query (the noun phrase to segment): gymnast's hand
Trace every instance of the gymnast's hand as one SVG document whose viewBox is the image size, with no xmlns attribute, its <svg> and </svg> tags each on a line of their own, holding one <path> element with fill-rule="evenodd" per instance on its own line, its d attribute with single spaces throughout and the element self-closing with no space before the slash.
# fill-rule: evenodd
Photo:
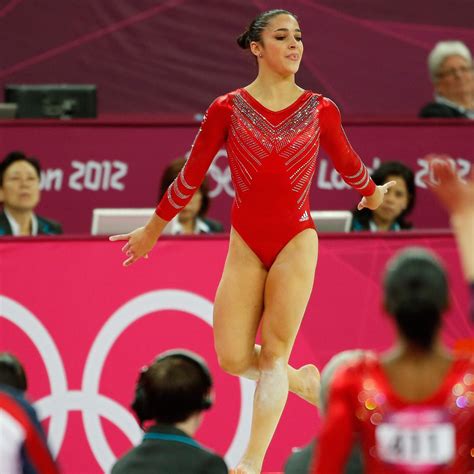
<svg viewBox="0 0 474 474">
<path fill-rule="evenodd" d="M 396 184 L 396 181 L 390 181 L 379 186 L 376 186 L 375 192 L 369 196 L 364 196 L 359 203 L 357 207 L 358 210 L 362 210 L 364 208 L 368 208 L 372 210 L 376 209 L 383 203 L 384 197 L 390 188 Z"/>
<path fill-rule="evenodd" d="M 474 168 L 467 182 L 460 178 L 457 173 L 455 167 L 453 167 L 449 159 L 437 157 L 430 159 L 430 166 L 435 178 L 435 182 L 428 178 L 424 180 L 428 186 L 438 198 L 441 203 L 452 217 L 460 216 L 464 220 L 463 224 L 467 225 L 466 221 L 474 215 Z"/>
<path fill-rule="evenodd" d="M 168 222 L 160 218 L 154 213 L 146 225 L 143 227 L 138 228 L 127 234 L 114 235 L 109 237 L 109 241 L 118 241 L 123 240 L 127 243 L 122 247 L 122 251 L 126 254 L 127 258 L 123 263 L 124 266 L 128 266 L 135 262 L 141 257 L 148 258 L 148 254 L 155 244 L 162 231 Z"/>
</svg>

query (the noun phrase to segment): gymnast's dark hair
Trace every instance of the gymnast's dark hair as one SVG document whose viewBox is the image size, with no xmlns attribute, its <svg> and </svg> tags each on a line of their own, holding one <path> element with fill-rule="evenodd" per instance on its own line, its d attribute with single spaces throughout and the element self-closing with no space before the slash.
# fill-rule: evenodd
<svg viewBox="0 0 474 474">
<path fill-rule="evenodd" d="M 261 36 L 262 32 L 268 24 L 273 17 L 283 14 L 290 15 L 297 19 L 296 15 L 286 10 L 282 9 L 275 9 L 260 13 L 250 24 L 246 30 L 237 38 L 237 42 L 239 46 L 243 49 L 250 49 L 250 42 L 261 42 Z"/>
<path fill-rule="evenodd" d="M 23 392 L 27 390 L 27 381 L 26 374 L 22 365 L 18 359 L 13 354 L 6 352 L 0 352 L 0 384 L 12 387 Z"/>
<path fill-rule="evenodd" d="M 180 350 L 167 352 L 157 357 L 153 363 L 142 370 L 139 376 L 132 408 L 142 426 L 145 421 L 154 420 L 159 423 L 167 423 L 172 424 L 184 421 L 194 413 L 209 409 L 212 405 L 211 391 L 212 387 L 212 378 L 209 370 L 204 360 L 197 355 L 189 351 Z"/>
<path fill-rule="evenodd" d="M 397 255 L 388 263 L 384 279 L 384 301 L 387 312 L 394 317 L 400 334 L 409 342 L 418 347 L 426 350 L 431 348 L 441 324 L 441 314 L 448 308 L 448 285 L 445 270 L 437 259 L 430 253 L 420 248 L 410 248 Z"/>
</svg>

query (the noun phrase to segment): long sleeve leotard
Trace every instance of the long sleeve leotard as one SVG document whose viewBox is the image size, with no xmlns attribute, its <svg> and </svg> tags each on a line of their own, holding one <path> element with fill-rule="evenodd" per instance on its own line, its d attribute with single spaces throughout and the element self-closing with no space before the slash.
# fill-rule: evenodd
<svg viewBox="0 0 474 474">
<path fill-rule="evenodd" d="M 431 396 L 419 402 L 409 402 L 394 392 L 377 357 L 368 354 L 364 359 L 348 366 L 337 373 L 331 385 L 328 408 L 318 443 L 318 452 L 311 472 L 318 474 L 339 473 L 343 471 L 355 437 L 359 440 L 363 454 L 365 474 L 466 474 L 474 471 L 474 358 L 461 358 L 454 360 L 439 389 Z"/>
<path fill-rule="evenodd" d="M 371 195 L 376 188 L 366 168 L 349 143 L 342 128 L 339 110 L 331 100 L 307 90 L 292 104 L 281 111 L 272 111 L 263 106 L 244 89 L 239 89 L 216 99 L 207 111 L 193 145 L 188 161 L 157 207 L 156 214 L 166 220 L 172 219 L 189 201 L 200 185 L 217 151 L 225 144 L 227 151 L 235 194 L 232 212 L 232 226 L 267 268 L 271 266 L 278 254 L 289 241 L 302 230 L 315 227 L 310 216 L 309 194 L 320 144 L 326 150 L 344 181 L 365 196 Z"/>
</svg>

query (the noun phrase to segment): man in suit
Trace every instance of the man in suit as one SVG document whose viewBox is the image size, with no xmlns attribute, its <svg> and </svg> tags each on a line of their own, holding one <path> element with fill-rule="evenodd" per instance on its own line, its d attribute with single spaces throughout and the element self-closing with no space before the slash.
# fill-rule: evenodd
<svg viewBox="0 0 474 474">
<path fill-rule="evenodd" d="M 464 43 L 457 41 L 439 41 L 428 56 L 428 66 L 435 93 L 434 101 L 427 104 L 419 111 L 420 118 L 463 118 L 474 119 L 474 72 L 471 52 Z"/>
<path fill-rule="evenodd" d="M 3 210 L 0 214 L 0 235 L 13 235 L 18 236 L 58 234 L 63 233 L 60 224 L 35 214 L 34 210 L 40 201 L 40 165 L 37 159 L 31 157 L 27 157 L 24 153 L 16 151 L 8 154 L 0 164 L 0 199 L 3 203 Z"/>
<path fill-rule="evenodd" d="M 143 441 L 117 461 L 112 470 L 112 474 L 155 474 L 159 473 L 174 474 L 227 474 L 228 470 L 223 459 L 200 445 L 192 438 L 203 420 L 203 412 L 212 406 L 212 380 L 211 375 L 203 359 L 189 351 L 170 351 L 161 355 L 149 366 L 142 369 L 137 384 L 132 408 L 143 428 L 145 422 L 152 421 L 151 425 L 145 431 Z"/>
</svg>

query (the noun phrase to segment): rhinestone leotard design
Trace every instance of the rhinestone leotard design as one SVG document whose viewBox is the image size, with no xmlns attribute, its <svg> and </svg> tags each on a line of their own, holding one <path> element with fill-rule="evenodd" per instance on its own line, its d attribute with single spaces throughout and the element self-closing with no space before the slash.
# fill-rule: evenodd
<svg viewBox="0 0 474 474">
<path fill-rule="evenodd" d="M 206 113 L 193 145 L 188 161 L 159 204 L 156 210 L 157 215 L 166 220 L 172 219 L 189 201 L 200 185 L 213 159 L 220 147 L 226 146 L 235 194 L 232 212 L 232 226 L 268 269 L 286 244 L 302 230 L 315 227 L 310 215 L 309 194 L 319 148 L 321 144 L 330 156 L 337 170 L 348 184 L 366 196 L 374 192 L 375 186 L 365 166 L 351 147 L 342 129 L 339 111 L 331 100 L 307 90 L 289 107 L 275 112 L 264 107 L 243 88 L 215 99 Z"/>
</svg>

